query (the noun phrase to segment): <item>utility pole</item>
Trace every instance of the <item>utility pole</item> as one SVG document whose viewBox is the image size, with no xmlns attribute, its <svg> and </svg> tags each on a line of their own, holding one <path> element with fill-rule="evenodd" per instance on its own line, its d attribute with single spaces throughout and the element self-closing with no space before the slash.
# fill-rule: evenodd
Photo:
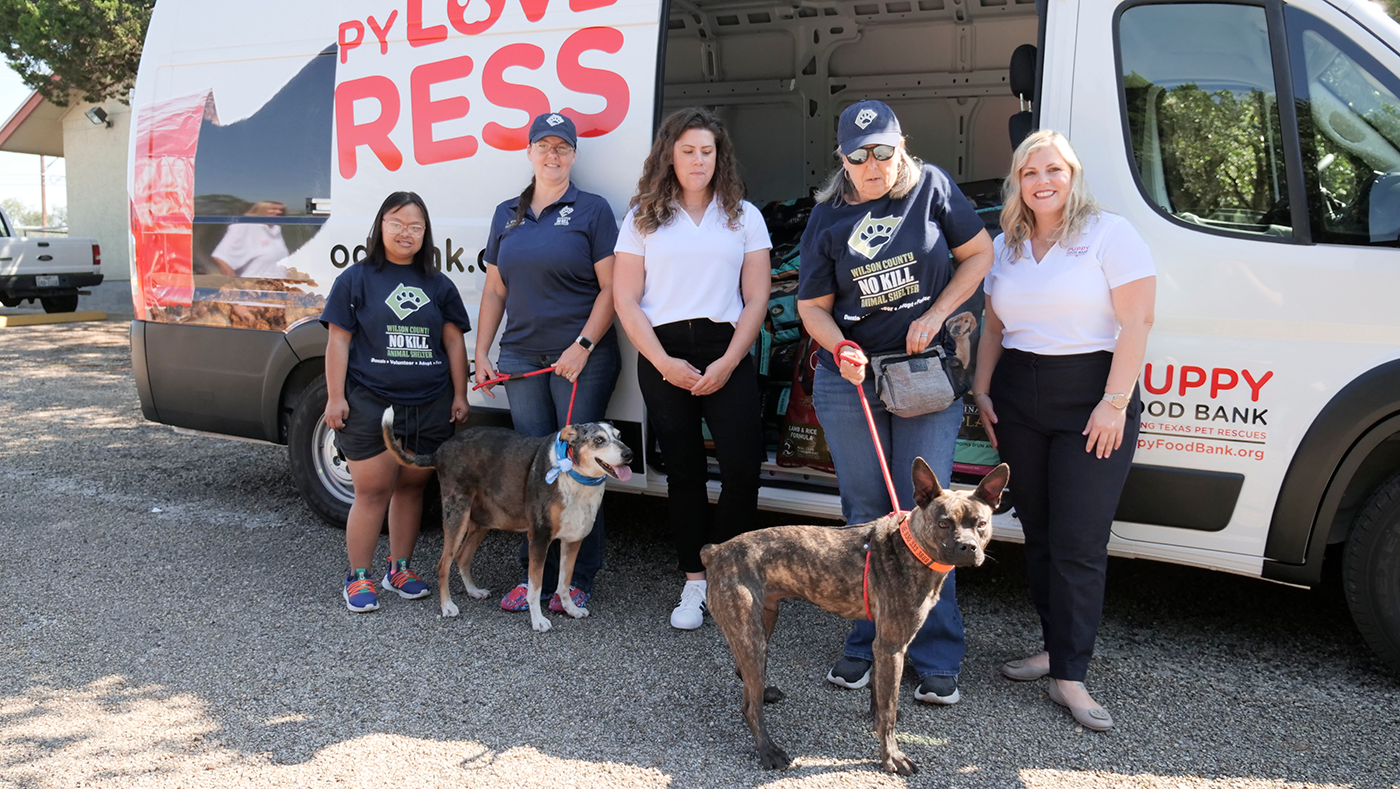
<svg viewBox="0 0 1400 789">
<path fill-rule="evenodd" d="M 44 160 L 45 158 L 42 154 L 39 156 L 40 170 L 41 202 L 41 226 L 46 228 L 49 224 L 46 191 L 46 168 Z"/>
</svg>

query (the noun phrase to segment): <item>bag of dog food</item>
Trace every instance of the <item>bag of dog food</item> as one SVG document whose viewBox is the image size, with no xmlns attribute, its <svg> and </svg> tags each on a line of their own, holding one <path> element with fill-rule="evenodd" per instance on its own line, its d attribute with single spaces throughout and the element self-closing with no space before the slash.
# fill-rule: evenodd
<svg viewBox="0 0 1400 789">
<path fill-rule="evenodd" d="M 835 474 L 835 467 L 813 404 L 812 387 L 817 362 L 816 357 L 817 343 L 810 338 L 804 329 L 801 333 L 800 348 L 793 374 L 793 381 L 783 422 L 777 461 L 778 466 L 790 468 L 804 467 Z"/>
</svg>

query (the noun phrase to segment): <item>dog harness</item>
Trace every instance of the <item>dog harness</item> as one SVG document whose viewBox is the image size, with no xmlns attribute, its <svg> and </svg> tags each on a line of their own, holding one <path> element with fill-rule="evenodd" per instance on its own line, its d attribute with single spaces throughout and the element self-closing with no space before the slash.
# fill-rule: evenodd
<svg viewBox="0 0 1400 789">
<path fill-rule="evenodd" d="M 893 513 L 902 515 L 899 527 L 899 531 L 907 547 L 922 564 L 937 572 L 948 573 L 955 569 L 953 565 L 945 564 L 933 561 L 913 537 L 909 522 L 909 512 Z M 863 598 L 867 620 L 874 622 L 871 612 L 869 597 L 869 578 L 871 546 L 868 541 L 864 546 L 866 556 L 863 577 Z"/>
<path fill-rule="evenodd" d="M 554 442 L 554 448 L 557 464 L 546 472 L 546 482 L 552 484 L 559 478 L 562 473 L 566 473 L 578 483 L 588 486 L 596 486 L 604 483 L 606 475 L 595 477 L 584 476 L 573 468 L 572 453 L 570 445 L 561 438 L 558 432 Z"/>
</svg>

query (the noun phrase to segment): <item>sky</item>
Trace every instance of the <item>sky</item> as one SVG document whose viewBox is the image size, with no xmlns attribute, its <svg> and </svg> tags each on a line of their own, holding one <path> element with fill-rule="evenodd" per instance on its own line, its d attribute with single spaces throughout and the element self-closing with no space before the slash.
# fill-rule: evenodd
<svg viewBox="0 0 1400 789">
<path fill-rule="evenodd" d="M 37 209 L 40 204 L 39 156 L 0 152 L 0 199 L 14 197 Z M 0 125 L 4 124 L 28 97 L 31 92 L 4 60 L 0 58 Z M 45 158 L 45 163 L 53 163 L 48 169 L 48 193 L 50 207 L 66 205 L 65 165 L 62 159 Z"/>
</svg>

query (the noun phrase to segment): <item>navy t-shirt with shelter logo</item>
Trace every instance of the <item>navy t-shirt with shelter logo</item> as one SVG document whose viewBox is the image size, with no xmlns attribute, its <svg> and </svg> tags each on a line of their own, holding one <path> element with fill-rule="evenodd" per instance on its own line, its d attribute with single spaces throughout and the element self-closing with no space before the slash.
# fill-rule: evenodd
<svg viewBox="0 0 1400 789">
<path fill-rule="evenodd" d="M 537 218 L 528 206 L 519 225 L 511 226 L 520 197 L 502 202 L 495 211 L 483 256 L 484 263 L 496 266 L 506 288 L 506 325 L 500 341 L 501 347 L 521 354 L 550 356 L 564 352 L 577 338 L 588 320 L 600 290 L 594 264 L 612 254 L 619 230 L 610 203 L 598 195 L 582 191 L 571 183 L 562 198 L 545 208 Z M 616 332 L 611 326 L 603 338 L 589 338 L 598 343 Z"/>
<path fill-rule="evenodd" d="M 925 162 L 918 185 L 902 199 L 893 199 L 888 195 L 872 201 L 834 206 L 827 202 L 815 206 L 801 240 L 798 299 L 811 299 L 834 294 L 833 317 L 845 336 L 859 344 L 867 354 L 903 353 L 909 325 L 929 308 L 953 276 L 950 250 L 971 241 L 985 227 L 972 205 L 943 169 Z M 819 362 L 834 372 L 837 368 L 829 351 L 819 350 Z"/>
<path fill-rule="evenodd" d="M 452 382 L 442 337 L 444 323 L 451 322 L 465 333 L 471 330 L 470 320 L 457 288 L 447 275 L 430 270 L 426 277 L 413 266 L 385 262 L 379 269 L 368 259 L 343 271 L 333 283 L 320 319 L 323 324 L 332 324 L 352 333 L 346 377 L 384 400 L 400 405 L 422 405 L 435 401 Z"/>
</svg>

